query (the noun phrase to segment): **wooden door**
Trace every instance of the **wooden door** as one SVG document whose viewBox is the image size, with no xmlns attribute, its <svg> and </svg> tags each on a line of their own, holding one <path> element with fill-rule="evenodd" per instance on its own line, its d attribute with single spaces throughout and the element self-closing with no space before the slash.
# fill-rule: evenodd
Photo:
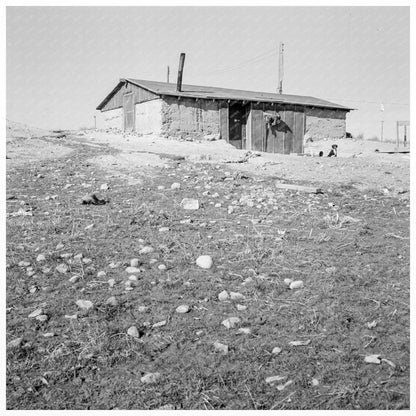
<svg viewBox="0 0 416 416">
<path fill-rule="evenodd" d="M 292 153 L 303 153 L 304 126 L 305 114 L 303 110 L 296 109 L 294 113 L 294 120 L 293 135 Z"/>
<path fill-rule="evenodd" d="M 134 122 L 135 118 L 134 111 L 134 98 L 133 93 L 128 93 L 123 95 L 123 101 L 124 123 L 124 131 L 133 131 L 134 129 Z"/>
<path fill-rule="evenodd" d="M 229 106 L 229 142 L 238 149 L 242 149 L 242 141 L 243 135 L 242 137 L 243 127 L 243 110 L 241 105 L 236 104 Z"/>
</svg>

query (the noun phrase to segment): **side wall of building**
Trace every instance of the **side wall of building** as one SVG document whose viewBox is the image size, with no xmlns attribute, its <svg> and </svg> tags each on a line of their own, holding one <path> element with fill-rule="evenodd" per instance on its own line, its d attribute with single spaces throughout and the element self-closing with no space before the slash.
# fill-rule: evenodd
<svg viewBox="0 0 416 416">
<path fill-rule="evenodd" d="M 206 135 L 219 134 L 220 130 L 219 105 L 218 101 L 206 100 L 201 99 L 197 101 L 190 98 L 182 98 L 179 100 L 175 97 L 164 96 L 163 100 L 162 111 L 162 128 L 161 133 L 167 136 L 174 136 L 187 135 L 193 137 L 202 137 Z"/>
<path fill-rule="evenodd" d="M 106 129 L 117 130 L 122 131 L 124 127 L 123 124 L 123 108 L 117 108 L 112 110 L 104 111 L 102 114 L 104 122 L 105 127 Z"/>
<path fill-rule="evenodd" d="M 340 139 L 346 136 L 346 111 L 339 110 L 312 108 L 306 108 L 305 111 L 306 121 L 305 128 L 305 132 L 312 140 L 333 139 Z"/>
<path fill-rule="evenodd" d="M 135 132 L 141 134 L 160 134 L 162 129 L 162 109 L 163 101 L 164 100 L 160 99 L 153 100 L 135 104 Z"/>
</svg>

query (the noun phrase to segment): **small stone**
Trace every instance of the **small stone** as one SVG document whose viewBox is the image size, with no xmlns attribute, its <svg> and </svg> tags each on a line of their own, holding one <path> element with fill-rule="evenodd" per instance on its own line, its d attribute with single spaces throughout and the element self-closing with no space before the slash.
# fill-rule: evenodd
<svg viewBox="0 0 416 416">
<path fill-rule="evenodd" d="M 138 277 L 135 275 L 130 275 L 128 278 L 130 282 L 136 282 L 138 281 Z"/>
<path fill-rule="evenodd" d="M 191 224 L 192 222 L 192 220 L 190 219 L 183 219 L 185 220 L 180 220 L 180 224 Z"/>
<path fill-rule="evenodd" d="M 226 292 L 225 290 L 220 293 L 219 292 L 218 298 L 220 301 L 224 301 L 228 299 L 229 299 L 229 295 L 227 291 Z"/>
<path fill-rule="evenodd" d="M 156 188 L 159 190 L 164 190 L 165 188 L 165 186 L 161 185 L 160 185 Z"/>
<path fill-rule="evenodd" d="M 117 307 L 119 304 L 119 303 L 116 298 L 115 296 L 113 296 L 109 297 L 106 301 L 106 305 L 113 306 L 113 307 Z"/>
<path fill-rule="evenodd" d="M 152 328 L 155 328 L 165 326 L 167 322 L 166 320 L 162 320 L 164 321 L 160 321 L 152 325 Z"/>
<path fill-rule="evenodd" d="M 130 266 L 125 269 L 125 271 L 129 274 L 141 273 L 141 272 L 140 268 Z"/>
<path fill-rule="evenodd" d="M 53 332 L 49 332 L 44 334 L 43 333 L 43 337 L 47 338 L 54 337 L 56 334 Z"/>
<path fill-rule="evenodd" d="M 230 205 L 229 207 L 228 205 L 228 212 L 227 210 L 228 214 L 232 214 L 234 211 L 234 207 Z"/>
<path fill-rule="evenodd" d="M 92 259 L 88 258 L 83 258 L 82 261 L 84 264 L 90 264 L 92 263 Z"/>
<path fill-rule="evenodd" d="M 236 307 L 238 311 L 243 311 L 247 309 L 247 306 L 239 304 L 237 304 Z"/>
<path fill-rule="evenodd" d="M 79 254 L 74 255 L 73 259 L 77 261 L 81 261 L 83 257 L 83 254 L 81 253 L 77 253 Z"/>
<path fill-rule="evenodd" d="M 39 308 L 37 309 L 28 315 L 28 318 L 37 318 L 35 317 L 42 315 L 43 313 L 43 309 L 41 308 Z"/>
<path fill-rule="evenodd" d="M 176 308 L 176 312 L 182 314 L 188 313 L 190 309 L 190 307 L 188 305 L 184 304 L 185 305 L 181 305 Z"/>
<path fill-rule="evenodd" d="M 161 227 L 160 229 L 159 227 L 159 232 L 162 233 L 169 232 L 170 228 L 169 230 L 169 227 Z"/>
<path fill-rule="evenodd" d="M 131 258 L 130 265 L 132 267 L 137 268 L 140 264 L 140 260 L 136 258 L 132 259 Z"/>
<path fill-rule="evenodd" d="M 114 262 L 111 262 L 108 266 L 109 268 L 114 269 L 119 267 L 121 265 L 117 262 L 118 263 Z"/>
<path fill-rule="evenodd" d="M 137 338 L 139 338 L 140 335 L 138 330 L 136 326 L 132 326 L 128 328 L 127 333 L 130 336 Z"/>
<path fill-rule="evenodd" d="M 32 294 L 36 292 L 37 291 L 37 287 L 33 285 L 33 287 L 32 285 L 29 289 L 29 292 Z"/>
<path fill-rule="evenodd" d="M 161 376 L 160 373 L 156 372 L 157 373 L 148 373 L 141 377 L 141 382 L 147 384 L 155 383 L 159 380 Z"/>
<path fill-rule="evenodd" d="M 109 189 L 109 187 L 107 183 L 105 183 L 100 186 L 100 190 L 101 190 L 105 191 Z"/>
<path fill-rule="evenodd" d="M 172 190 L 176 190 L 181 188 L 181 187 L 180 183 L 176 183 L 176 182 L 172 184 L 171 187 Z"/>
<path fill-rule="evenodd" d="M 279 391 L 282 391 L 283 390 L 290 385 L 293 384 L 293 380 L 291 380 L 287 381 L 285 384 L 281 384 L 277 386 L 276 385 L 276 389 Z"/>
<path fill-rule="evenodd" d="M 282 349 L 278 347 L 274 347 L 272 351 L 272 354 L 277 355 L 281 353 Z"/>
<path fill-rule="evenodd" d="M 140 306 L 137 308 L 138 312 L 143 313 L 148 311 L 149 309 L 149 307 L 141 305 L 142 306 Z"/>
<path fill-rule="evenodd" d="M 68 265 L 63 263 L 62 263 L 57 266 L 56 266 L 55 270 L 60 273 L 63 274 L 67 273 L 69 269 Z"/>
<path fill-rule="evenodd" d="M 213 345 L 216 351 L 220 352 L 225 355 L 228 354 L 228 345 L 223 344 L 217 341 L 213 344 Z"/>
<path fill-rule="evenodd" d="M 236 317 L 232 317 L 228 318 L 223 321 L 222 320 L 222 325 L 226 327 L 228 329 L 234 328 L 237 324 L 241 321 L 240 318 Z"/>
<path fill-rule="evenodd" d="M 209 269 L 212 267 L 213 263 L 211 256 L 206 255 L 202 255 L 201 257 L 200 255 L 196 261 L 196 264 L 200 267 L 204 269 Z"/>
<path fill-rule="evenodd" d="M 58 250 L 62 250 L 64 248 L 64 244 L 60 243 L 56 246 L 56 248 L 54 249 Z"/>
<path fill-rule="evenodd" d="M 279 381 L 285 380 L 288 377 L 286 376 L 270 376 L 272 377 L 267 377 L 265 380 L 266 383 L 271 384 L 272 384 Z"/>
<path fill-rule="evenodd" d="M 375 321 L 369 322 L 367 323 L 367 327 L 370 329 L 374 328 L 375 326 L 376 328 L 377 322 L 378 321 L 373 320 Z"/>
<path fill-rule="evenodd" d="M 46 261 L 46 257 L 42 254 L 39 254 L 36 259 L 37 262 L 41 262 Z"/>
<path fill-rule="evenodd" d="M 239 328 L 238 333 L 244 334 L 248 335 L 251 334 L 251 329 L 249 328 Z"/>
<path fill-rule="evenodd" d="M 39 315 L 35 317 L 35 319 L 41 322 L 46 322 L 48 319 L 48 315 L 44 314 L 40 315 Z"/>
<path fill-rule="evenodd" d="M 310 344 L 311 340 L 307 340 L 303 341 L 293 341 L 289 342 L 290 345 L 295 346 L 306 346 Z"/>
<path fill-rule="evenodd" d="M 18 264 L 19 267 L 26 267 L 30 266 L 30 262 L 24 261 L 20 261 Z"/>
<path fill-rule="evenodd" d="M 64 253 L 59 256 L 63 259 L 68 259 L 72 257 L 74 255 L 71 253 Z"/>
<path fill-rule="evenodd" d="M 78 315 L 77 314 L 71 315 L 67 315 L 67 313 L 64 317 L 67 319 L 74 320 L 78 318 Z"/>
<path fill-rule="evenodd" d="M 158 269 L 162 271 L 164 271 L 168 268 L 167 267 L 165 264 L 160 264 L 159 266 L 158 264 Z"/>
<path fill-rule="evenodd" d="M 304 287 L 303 285 L 303 281 L 299 280 L 300 281 L 294 281 L 290 283 L 289 287 L 291 290 L 303 288 Z"/>
<path fill-rule="evenodd" d="M 104 271 L 99 271 L 97 274 L 97 278 L 102 278 L 106 277 L 106 272 Z"/>
<path fill-rule="evenodd" d="M 115 279 L 112 278 L 107 281 L 107 282 L 110 288 L 113 288 L 116 283 Z"/>
<path fill-rule="evenodd" d="M 77 299 L 76 304 L 80 309 L 88 310 L 93 308 L 94 306 L 92 302 L 87 300 L 78 300 Z"/>
<path fill-rule="evenodd" d="M 150 246 L 146 246 L 142 248 L 139 252 L 139 254 L 149 254 L 153 252 L 154 252 L 154 248 Z"/>
<path fill-rule="evenodd" d="M 77 281 L 81 278 L 79 277 L 81 276 L 76 275 L 72 276 L 69 280 L 70 283 L 74 283 L 79 282 Z"/>
<path fill-rule="evenodd" d="M 292 280 L 294 279 L 286 278 L 285 277 L 284 282 L 286 286 L 290 286 L 290 284 L 294 281 Z"/>
<path fill-rule="evenodd" d="M 23 338 L 16 338 L 16 339 L 11 341 L 8 343 L 7 344 L 7 348 L 16 348 L 20 347 L 23 341 Z"/>
<path fill-rule="evenodd" d="M 319 385 L 319 380 L 318 380 L 315 378 L 314 377 L 311 381 L 311 385 L 315 387 Z"/>
<path fill-rule="evenodd" d="M 364 360 L 366 363 L 379 364 L 381 363 L 380 355 L 378 354 L 374 354 L 365 357 Z"/>
<path fill-rule="evenodd" d="M 230 292 L 230 296 L 231 300 L 240 300 L 246 298 L 241 293 L 237 292 Z"/>
<path fill-rule="evenodd" d="M 185 198 L 181 201 L 180 205 L 181 207 L 182 208 L 186 210 L 198 210 L 199 208 L 199 201 L 195 199 Z"/>
</svg>

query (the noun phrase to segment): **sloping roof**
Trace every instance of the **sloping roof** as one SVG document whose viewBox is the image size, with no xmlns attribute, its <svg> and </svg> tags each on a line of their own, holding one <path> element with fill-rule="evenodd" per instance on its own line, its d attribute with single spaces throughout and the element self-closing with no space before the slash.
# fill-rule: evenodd
<svg viewBox="0 0 416 416">
<path fill-rule="evenodd" d="M 217 99 L 262 102 L 269 102 L 310 106 L 337 109 L 349 111 L 354 109 L 347 107 L 324 100 L 313 97 L 307 96 L 292 95 L 262 92 L 258 92 L 206 86 L 199 86 L 183 84 L 180 92 L 176 91 L 176 83 L 169 83 L 128 78 L 120 80 L 119 84 L 114 89 L 103 101 L 97 108 L 99 110 L 104 107 L 107 102 L 118 89 L 119 85 L 127 81 L 135 85 L 143 88 L 158 95 L 184 97 L 206 99 Z"/>
</svg>

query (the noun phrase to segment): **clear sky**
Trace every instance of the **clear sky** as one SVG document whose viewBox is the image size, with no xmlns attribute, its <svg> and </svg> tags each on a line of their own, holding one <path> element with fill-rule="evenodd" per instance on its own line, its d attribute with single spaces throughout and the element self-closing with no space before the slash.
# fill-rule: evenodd
<svg viewBox="0 0 416 416">
<path fill-rule="evenodd" d="M 166 66 L 170 64 L 171 80 L 175 82 L 180 51 L 186 53 L 183 83 L 272 92 L 276 92 L 278 75 L 278 48 L 280 40 L 285 43 L 283 93 L 314 96 L 358 109 L 347 116 L 347 130 L 355 134 L 364 133 L 366 137 L 380 136 L 380 120 L 384 117 L 384 138 L 395 138 L 395 121 L 409 119 L 410 85 L 410 7 L 48 7 L 7 7 L 7 44 L 6 49 L 7 119 L 45 128 L 75 128 L 92 125 L 95 108 L 122 77 L 166 81 Z M 382 102 L 385 112 L 379 111 Z"/>
</svg>

